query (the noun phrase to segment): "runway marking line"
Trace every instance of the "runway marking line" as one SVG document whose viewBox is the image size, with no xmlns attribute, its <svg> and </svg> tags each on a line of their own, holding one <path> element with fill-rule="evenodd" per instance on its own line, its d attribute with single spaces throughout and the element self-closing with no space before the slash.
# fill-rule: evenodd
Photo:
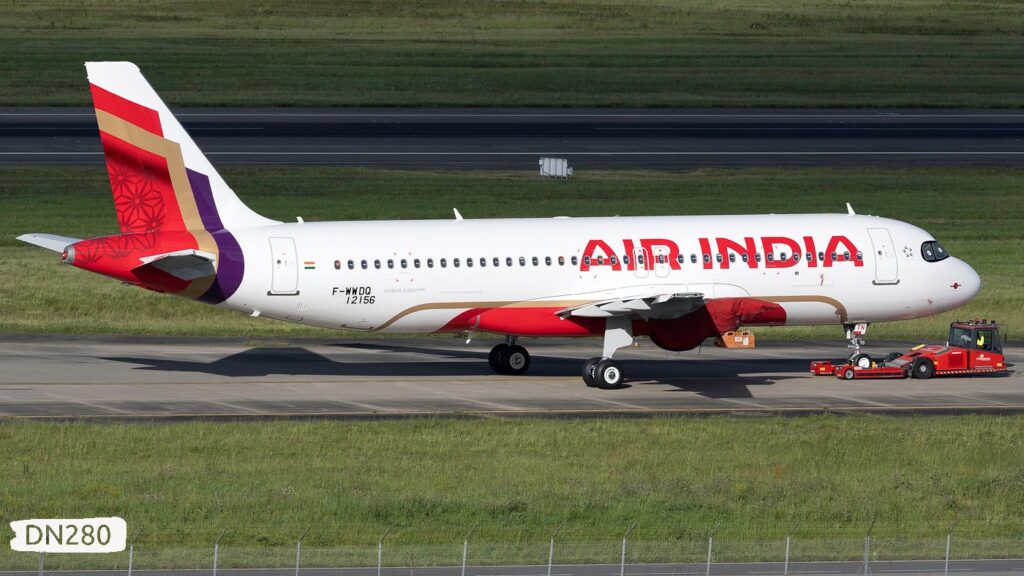
<svg viewBox="0 0 1024 576">
<path fill-rule="evenodd" d="M 1024 155 L 1024 151 L 1003 151 L 999 150 L 987 151 L 780 151 L 628 151 L 606 152 L 583 151 L 491 152 L 468 151 L 432 152 L 418 151 L 412 152 L 382 151 L 378 152 L 356 151 L 283 151 L 278 152 L 258 151 L 207 151 L 206 156 L 428 156 L 432 157 L 455 156 L 629 156 L 840 156 L 909 156 L 924 155 L 947 156 L 1015 156 Z M 102 156 L 104 152 L 52 152 L 42 151 L 36 152 L 26 151 L 10 152 L 0 152 L 0 156 Z"/>
</svg>

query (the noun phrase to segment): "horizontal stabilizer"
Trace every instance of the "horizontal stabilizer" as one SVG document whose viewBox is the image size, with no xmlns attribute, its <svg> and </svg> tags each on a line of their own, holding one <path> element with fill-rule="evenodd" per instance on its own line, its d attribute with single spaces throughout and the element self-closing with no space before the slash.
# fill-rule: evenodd
<svg viewBox="0 0 1024 576">
<path fill-rule="evenodd" d="M 82 239 L 79 239 L 50 234 L 34 233 L 21 235 L 17 237 L 18 240 L 56 252 L 61 253 L 67 246 L 77 243 Z"/>
<path fill-rule="evenodd" d="M 140 258 L 142 263 L 132 270 L 137 270 L 147 267 L 155 268 L 182 280 L 189 281 L 208 276 L 213 276 L 216 272 L 215 263 L 217 257 L 213 254 L 193 249 L 173 252 Z"/>
</svg>

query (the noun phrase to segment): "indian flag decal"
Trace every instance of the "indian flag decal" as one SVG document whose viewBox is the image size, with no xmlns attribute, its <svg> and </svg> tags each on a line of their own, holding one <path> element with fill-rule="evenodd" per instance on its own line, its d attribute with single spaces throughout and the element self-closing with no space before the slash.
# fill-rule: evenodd
<svg viewBox="0 0 1024 576">
<path fill-rule="evenodd" d="M 307 270 L 314 270 L 315 268 L 315 261 L 304 261 L 304 268 Z"/>
</svg>

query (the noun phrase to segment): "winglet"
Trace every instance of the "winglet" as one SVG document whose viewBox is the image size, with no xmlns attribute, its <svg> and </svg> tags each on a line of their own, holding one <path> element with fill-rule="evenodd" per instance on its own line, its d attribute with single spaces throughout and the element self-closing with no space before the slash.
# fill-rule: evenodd
<svg viewBox="0 0 1024 576">
<path fill-rule="evenodd" d="M 848 215 L 856 215 L 855 211 L 854 210 L 849 202 L 847 202 L 846 205 L 848 211 Z"/>
</svg>

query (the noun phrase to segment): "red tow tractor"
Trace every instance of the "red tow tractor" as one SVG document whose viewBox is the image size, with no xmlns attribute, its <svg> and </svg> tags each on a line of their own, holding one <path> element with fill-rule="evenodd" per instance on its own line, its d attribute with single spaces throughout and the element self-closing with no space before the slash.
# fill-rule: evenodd
<svg viewBox="0 0 1024 576">
<path fill-rule="evenodd" d="M 926 379 L 934 376 L 994 374 L 1007 372 L 1000 342 L 999 328 L 995 321 L 977 320 L 951 323 L 947 345 L 918 345 L 905 354 L 896 352 L 887 355 L 884 360 L 877 362 L 860 354 L 844 363 L 837 365 L 830 361 L 812 361 L 810 367 L 811 372 L 816 375 L 833 375 L 844 380 L 865 379 L 890 379 L 915 378 Z"/>
</svg>

